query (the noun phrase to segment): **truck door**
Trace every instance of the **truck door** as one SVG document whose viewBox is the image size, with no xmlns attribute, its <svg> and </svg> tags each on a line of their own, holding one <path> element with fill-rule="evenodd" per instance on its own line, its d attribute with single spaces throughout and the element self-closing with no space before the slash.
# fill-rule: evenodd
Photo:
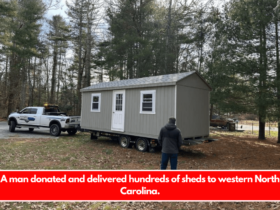
<svg viewBox="0 0 280 210">
<path fill-rule="evenodd" d="M 37 109 L 35 108 L 27 108 L 23 110 L 22 110 L 19 117 L 18 123 L 22 125 L 38 125 L 40 120 L 39 117 L 38 115 L 37 117 Z"/>
<path fill-rule="evenodd" d="M 31 108 L 31 111 L 29 116 L 31 120 L 32 118 L 32 125 L 40 125 L 40 114 L 38 113 L 38 109 L 36 108 Z"/>
<path fill-rule="evenodd" d="M 43 108 L 43 109 L 41 117 L 41 126 L 47 126 L 48 128 L 50 121 L 50 119 L 49 121 L 50 116 L 46 115 L 46 108 Z"/>
</svg>

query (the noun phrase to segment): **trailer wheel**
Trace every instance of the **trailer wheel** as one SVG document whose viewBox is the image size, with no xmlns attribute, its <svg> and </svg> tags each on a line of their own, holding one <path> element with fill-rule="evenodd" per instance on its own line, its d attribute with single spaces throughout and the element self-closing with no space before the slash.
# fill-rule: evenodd
<svg viewBox="0 0 280 210">
<path fill-rule="evenodd" d="M 14 120 L 13 120 L 10 122 L 9 129 L 10 132 L 14 132 L 15 130 L 16 124 Z"/>
<path fill-rule="evenodd" d="M 146 152 L 148 148 L 148 141 L 146 139 L 142 138 L 138 138 L 136 142 L 136 148 L 137 150 L 142 152 Z"/>
<path fill-rule="evenodd" d="M 120 136 L 119 139 L 119 143 L 121 147 L 125 148 L 129 148 L 131 144 L 130 145 L 131 138 L 128 136 Z"/>
<path fill-rule="evenodd" d="M 69 135 L 75 135 L 77 131 L 77 129 L 68 129 L 67 132 Z"/>
<path fill-rule="evenodd" d="M 57 124 L 52 124 L 50 128 L 50 134 L 53 136 L 59 136 L 61 133 L 61 129 L 59 125 Z"/>
<path fill-rule="evenodd" d="M 97 140 L 99 138 L 97 136 L 92 133 L 91 134 L 91 138 L 89 139 L 93 140 Z"/>
</svg>

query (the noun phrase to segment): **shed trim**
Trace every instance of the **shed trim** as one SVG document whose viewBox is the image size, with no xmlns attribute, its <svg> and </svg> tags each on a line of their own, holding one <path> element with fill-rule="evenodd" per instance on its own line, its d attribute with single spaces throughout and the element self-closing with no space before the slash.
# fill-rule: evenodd
<svg viewBox="0 0 280 210">
<path fill-rule="evenodd" d="M 156 90 L 142 90 L 144 91 L 140 91 L 140 112 L 138 113 L 143 114 L 156 114 L 156 109 L 155 111 L 156 105 Z M 146 94 L 152 94 L 152 111 L 143 111 L 143 104 L 144 100 L 143 95 Z"/>
<path fill-rule="evenodd" d="M 174 102 L 175 100 L 174 113 L 175 120 L 177 117 L 177 84 L 175 87 L 175 97 L 174 95 L 175 99 Z"/>
<path fill-rule="evenodd" d="M 151 84 L 143 85 L 127 86 L 113 87 L 111 87 L 107 88 L 109 87 L 94 89 L 81 89 L 80 92 L 93 92 L 107 90 L 117 90 L 134 89 L 141 88 L 152 87 L 156 87 L 171 86 L 175 86 L 176 84 L 176 82 L 170 82 L 168 83 L 161 83 Z"/>
</svg>

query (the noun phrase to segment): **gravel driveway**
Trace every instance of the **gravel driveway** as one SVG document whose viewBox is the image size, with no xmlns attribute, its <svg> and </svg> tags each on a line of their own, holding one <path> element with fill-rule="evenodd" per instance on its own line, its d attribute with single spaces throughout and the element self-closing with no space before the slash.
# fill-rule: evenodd
<svg viewBox="0 0 280 210">
<path fill-rule="evenodd" d="M 47 128 L 34 129 L 34 131 L 33 132 L 29 132 L 28 128 L 16 128 L 15 132 L 11 133 L 10 131 L 9 133 L 9 127 L 6 121 L 2 121 L 1 123 L 0 121 L 0 139 L 6 139 L 11 137 L 26 138 L 59 138 L 57 137 L 51 136 L 49 132 L 49 129 Z M 68 135 L 67 131 L 66 133 L 62 132 L 61 135 Z"/>
</svg>

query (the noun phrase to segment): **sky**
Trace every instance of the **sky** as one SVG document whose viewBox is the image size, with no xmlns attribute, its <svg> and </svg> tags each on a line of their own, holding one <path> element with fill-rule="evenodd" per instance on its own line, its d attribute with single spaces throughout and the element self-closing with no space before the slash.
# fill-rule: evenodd
<svg viewBox="0 0 280 210">
<path fill-rule="evenodd" d="M 60 0 L 60 4 L 59 4 L 58 8 L 54 8 L 49 10 L 48 11 L 45 16 L 45 17 L 49 19 L 53 16 L 55 15 L 59 15 L 59 14 L 64 17 L 67 18 L 66 11 L 67 11 L 66 0 Z M 47 0 L 43 0 L 46 2 L 47 2 Z M 69 0 L 67 1 L 70 2 Z"/>
<path fill-rule="evenodd" d="M 60 2 L 58 6 L 47 11 L 46 15 L 45 13 L 45 18 L 50 20 L 54 15 L 60 15 L 65 18 L 65 22 L 69 22 L 69 19 L 66 13 L 67 11 L 66 1 L 68 1 L 68 3 L 73 3 L 71 2 L 75 0 L 59 0 Z M 108 24 L 101 20 L 98 25 L 99 25 L 99 29 L 95 30 L 96 39 L 97 38 L 102 36 L 98 35 L 104 32 L 104 28 L 106 31 L 107 25 Z M 213 0 L 215 6 L 221 7 L 225 2 L 230 1 L 228 0 Z M 72 56 L 73 58 L 73 52 L 70 48 L 69 50 L 68 48 L 66 56 L 69 60 Z M 48 31 L 48 26 L 45 21 L 43 26 L 43 30 L 46 31 Z M 46 3 L 52 1 L 56 1 L 54 0 L 42 0 Z M 201 3 L 204 3 L 208 0 L 201 0 Z M 158 0 L 167 2 L 170 0 Z M 105 2 L 103 1 L 105 0 L 100 0 L 101 3 Z M 186 1 L 190 1 L 192 0 L 188 0 Z"/>
</svg>

